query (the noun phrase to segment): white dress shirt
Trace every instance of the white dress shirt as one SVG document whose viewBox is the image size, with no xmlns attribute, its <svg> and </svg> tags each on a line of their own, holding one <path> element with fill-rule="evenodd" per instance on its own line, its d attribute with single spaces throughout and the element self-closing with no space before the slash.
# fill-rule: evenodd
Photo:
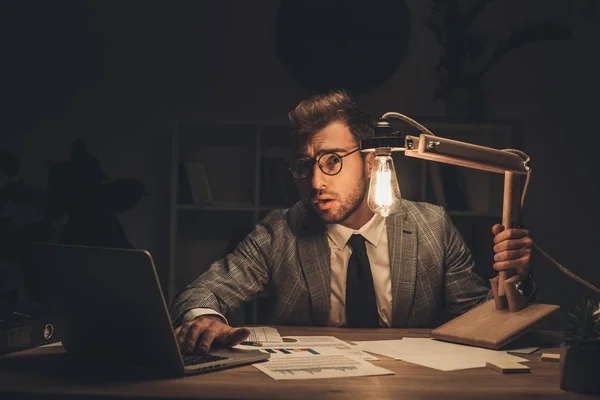
<svg viewBox="0 0 600 400">
<path fill-rule="evenodd" d="M 347 242 L 353 233 L 361 234 L 365 239 L 365 244 L 373 278 L 379 316 L 380 325 L 384 327 L 390 327 L 392 314 L 392 296 L 387 234 L 385 218 L 378 214 L 374 214 L 372 218 L 357 231 L 338 224 L 327 224 L 328 245 L 331 251 L 331 283 L 330 312 L 328 326 L 344 326 L 346 322 L 345 305 L 347 268 L 352 250 Z M 184 322 L 202 315 L 218 315 L 227 324 L 226 318 L 215 310 L 208 308 L 195 308 L 183 315 Z"/>
</svg>

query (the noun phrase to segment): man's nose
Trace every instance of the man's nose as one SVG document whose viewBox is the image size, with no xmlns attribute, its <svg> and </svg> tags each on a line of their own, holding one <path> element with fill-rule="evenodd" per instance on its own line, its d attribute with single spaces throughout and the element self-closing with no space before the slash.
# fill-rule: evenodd
<svg viewBox="0 0 600 400">
<path fill-rule="evenodd" d="M 311 185 L 313 189 L 320 189 L 326 186 L 328 177 L 320 168 L 316 162 L 313 168 L 311 180 Z"/>
</svg>

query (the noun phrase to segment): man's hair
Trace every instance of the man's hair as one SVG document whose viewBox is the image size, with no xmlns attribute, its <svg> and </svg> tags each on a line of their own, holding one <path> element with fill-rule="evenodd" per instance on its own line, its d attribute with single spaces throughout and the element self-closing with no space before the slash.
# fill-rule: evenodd
<svg viewBox="0 0 600 400">
<path fill-rule="evenodd" d="M 290 112 L 288 116 L 296 131 L 295 137 L 297 145 L 303 143 L 315 133 L 324 128 L 332 122 L 340 121 L 346 124 L 357 142 L 364 138 L 372 137 L 374 134 L 374 121 L 368 112 L 357 104 L 345 91 L 340 90 L 336 90 L 323 94 L 314 96 L 299 103 L 294 110 Z"/>
</svg>

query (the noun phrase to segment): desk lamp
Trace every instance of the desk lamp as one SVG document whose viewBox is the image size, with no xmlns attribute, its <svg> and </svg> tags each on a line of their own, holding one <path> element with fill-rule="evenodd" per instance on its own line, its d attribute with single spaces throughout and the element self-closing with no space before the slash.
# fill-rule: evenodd
<svg viewBox="0 0 600 400">
<path fill-rule="evenodd" d="M 502 224 L 506 229 L 519 225 L 521 204 L 519 202 L 519 179 L 523 174 L 527 177 L 523 193 L 522 203 L 529 181 L 530 172 L 529 157 L 523 152 L 513 149 L 500 150 L 436 136 L 424 126 L 410 118 L 396 112 L 388 112 L 381 117 L 377 123 L 374 137 L 361 140 L 361 152 L 375 152 L 374 166 L 371 173 L 368 202 L 370 209 L 385 217 L 398 208 L 400 204 L 400 192 L 392 160 L 390 156 L 392 151 L 404 151 L 406 156 L 498 173 L 504 174 L 504 188 Z M 541 320 L 559 309 L 558 305 L 540 304 L 529 304 L 519 287 L 519 277 L 513 272 L 502 271 L 490 281 L 493 298 L 437 328 L 432 331 L 432 337 L 437 339 L 495 349 L 499 349 L 528 331 Z M 388 121 L 389 117 L 398 118 L 414 126 L 421 131 L 419 136 L 406 135 L 403 139 L 398 132 L 393 132 Z"/>
</svg>

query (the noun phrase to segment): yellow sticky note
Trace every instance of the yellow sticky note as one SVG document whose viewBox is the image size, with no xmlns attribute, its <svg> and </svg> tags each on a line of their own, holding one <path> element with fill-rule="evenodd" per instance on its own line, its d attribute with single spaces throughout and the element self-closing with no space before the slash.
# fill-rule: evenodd
<svg viewBox="0 0 600 400">
<path fill-rule="evenodd" d="M 496 371 L 504 374 L 511 373 L 526 373 L 530 372 L 530 367 L 519 363 L 515 361 L 495 361 L 493 362 L 486 362 L 486 367 Z"/>
<path fill-rule="evenodd" d="M 541 360 L 544 361 L 555 362 L 559 362 L 560 360 L 560 354 L 554 353 L 543 353 L 541 356 Z"/>
</svg>

